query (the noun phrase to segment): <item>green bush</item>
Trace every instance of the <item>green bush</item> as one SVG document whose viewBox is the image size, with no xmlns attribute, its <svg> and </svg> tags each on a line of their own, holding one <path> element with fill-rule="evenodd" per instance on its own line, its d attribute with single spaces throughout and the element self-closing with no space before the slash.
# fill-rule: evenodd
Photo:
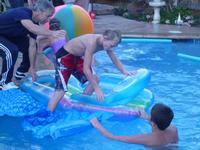
<svg viewBox="0 0 200 150">
<path fill-rule="evenodd" d="M 195 25 L 200 23 L 200 17 L 198 16 L 193 16 L 192 10 L 191 10 L 187 8 L 178 7 L 176 8 L 172 8 L 170 12 L 168 11 L 167 13 L 166 8 L 160 10 L 160 14 L 161 18 L 160 23 L 162 24 L 166 24 L 167 19 L 168 20 L 168 24 L 175 24 L 175 22 L 177 19 L 180 12 L 181 18 L 182 20 L 189 25 Z M 150 22 L 153 20 L 153 11 L 149 11 L 152 9 L 145 9 L 141 12 L 137 13 L 130 13 L 125 9 L 116 9 L 115 12 L 116 15 L 119 15 L 125 17 L 129 19 L 134 19 L 139 21 Z"/>
<path fill-rule="evenodd" d="M 189 9 L 185 8 L 173 8 L 171 12 L 167 13 L 165 13 L 167 12 L 161 9 L 160 16 L 161 14 L 161 18 L 160 23 L 166 24 L 164 23 L 166 22 L 164 21 L 169 20 L 170 24 L 175 24 L 175 19 L 176 21 L 180 12 L 181 18 L 183 21 L 186 21 L 186 17 L 188 16 L 192 16 L 192 13 Z"/>
</svg>

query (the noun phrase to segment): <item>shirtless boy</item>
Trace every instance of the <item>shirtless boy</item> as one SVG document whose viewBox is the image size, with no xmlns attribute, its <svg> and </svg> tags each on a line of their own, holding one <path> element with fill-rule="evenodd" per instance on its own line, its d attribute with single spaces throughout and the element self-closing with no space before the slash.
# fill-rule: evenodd
<svg viewBox="0 0 200 150">
<path fill-rule="evenodd" d="M 128 72 L 117 58 L 113 52 L 112 48 L 116 46 L 120 43 L 121 39 L 121 35 L 118 31 L 106 30 L 102 35 L 100 34 L 88 34 L 77 37 L 69 41 L 56 53 L 56 57 L 60 59 L 60 63 L 66 67 L 67 69 L 61 71 L 65 83 L 67 83 L 69 78 L 71 74 L 75 75 L 81 83 L 86 83 L 84 82 L 89 81 L 88 85 L 85 89 L 83 93 L 83 94 L 90 95 L 95 91 L 96 95 L 98 101 L 103 101 L 104 99 L 104 94 L 98 84 L 98 80 L 97 76 L 92 73 L 92 69 L 91 69 L 93 54 L 99 51 L 105 50 L 108 55 L 111 59 L 112 61 L 120 71 L 123 75 L 128 75 L 132 74 Z M 52 111 L 54 111 L 56 107 L 58 102 L 61 100 L 65 93 L 63 85 L 59 82 L 57 82 L 56 89 L 51 99 L 48 104 L 48 108 Z"/>
<path fill-rule="evenodd" d="M 91 120 L 91 124 L 105 136 L 111 139 L 116 140 L 123 142 L 129 143 L 140 144 L 148 146 L 157 146 L 166 145 L 172 143 L 177 143 L 178 141 L 178 132 L 176 127 L 172 125 L 170 125 L 174 115 L 172 109 L 167 106 L 163 104 L 158 103 L 156 104 L 155 104 L 151 110 L 151 116 L 149 117 L 144 111 L 140 111 L 140 116 L 141 118 L 149 120 L 150 123 L 152 127 L 152 132 L 147 134 L 143 134 L 130 136 L 120 136 L 114 135 L 104 128 L 97 119 L 96 117 Z"/>
</svg>

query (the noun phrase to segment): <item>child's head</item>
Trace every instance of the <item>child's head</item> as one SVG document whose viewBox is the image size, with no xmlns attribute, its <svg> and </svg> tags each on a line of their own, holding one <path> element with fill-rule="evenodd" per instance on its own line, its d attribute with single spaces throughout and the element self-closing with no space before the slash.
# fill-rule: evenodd
<svg viewBox="0 0 200 150">
<path fill-rule="evenodd" d="M 51 30 L 55 30 L 53 31 L 57 30 L 60 30 L 61 29 L 60 25 L 60 21 L 58 19 L 54 18 L 50 20 L 49 25 L 49 29 Z"/>
<path fill-rule="evenodd" d="M 104 40 L 104 44 L 103 42 L 104 49 L 109 49 L 118 45 L 121 41 L 121 33 L 119 31 L 113 30 L 106 30 L 103 34 Z"/>
<path fill-rule="evenodd" d="M 170 107 L 167 106 L 163 104 L 159 103 L 155 104 L 151 110 L 151 121 L 155 123 L 160 130 L 165 130 L 170 124 L 174 116 L 174 114 Z"/>
</svg>

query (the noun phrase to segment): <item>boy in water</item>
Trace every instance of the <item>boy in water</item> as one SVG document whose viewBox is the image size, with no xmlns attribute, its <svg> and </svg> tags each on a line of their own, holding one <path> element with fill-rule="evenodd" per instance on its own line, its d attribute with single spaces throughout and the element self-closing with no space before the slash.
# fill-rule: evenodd
<svg viewBox="0 0 200 150">
<path fill-rule="evenodd" d="M 75 74 L 74 75 L 81 83 L 85 83 L 88 79 L 89 83 L 85 89 L 83 93 L 83 94 L 90 95 L 95 91 L 97 98 L 97 100 L 101 101 L 104 100 L 104 94 L 98 84 L 98 80 L 97 76 L 92 73 L 92 69 L 91 69 L 93 54 L 99 51 L 104 50 L 105 50 L 108 55 L 119 70 L 125 75 L 130 75 L 133 73 L 130 73 L 125 69 L 121 63 L 117 58 L 113 52 L 112 48 L 116 46 L 120 43 L 121 39 L 121 35 L 118 31 L 106 30 L 102 35 L 100 34 L 86 34 L 75 38 L 67 42 L 56 54 L 57 59 L 60 59 L 60 63 L 66 67 L 66 69 L 61 71 L 64 82 L 67 84 L 68 81 L 71 74 Z M 59 83 L 61 82 L 57 82 L 56 89 L 51 99 L 48 104 L 48 108 L 52 111 L 54 111 L 56 107 L 58 102 L 61 100 L 65 93 L 63 85 Z"/>
<path fill-rule="evenodd" d="M 178 141 L 178 132 L 176 127 L 172 125 L 170 125 L 172 120 L 174 116 L 173 111 L 167 106 L 163 104 L 158 103 L 156 104 L 155 104 L 151 110 L 151 115 L 149 116 L 143 111 L 139 111 L 140 116 L 141 118 L 149 120 L 150 123 L 152 127 L 152 133 L 136 135 L 132 136 L 118 136 L 114 135 L 104 128 L 97 119 L 96 117 L 92 119 L 91 120 L 91 124 L 105 136 L 111 139 L 120 141 L 128 143 L 140 144 L 148 146 L 155 146 L 166 145 L 170 143 L 177 143 Z"/>
</svg>

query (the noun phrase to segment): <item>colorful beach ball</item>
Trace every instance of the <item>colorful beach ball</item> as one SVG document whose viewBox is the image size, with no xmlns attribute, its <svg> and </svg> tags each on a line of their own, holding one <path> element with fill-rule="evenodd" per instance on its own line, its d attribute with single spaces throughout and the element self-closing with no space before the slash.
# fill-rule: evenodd
<svg viewBox="0 0 200 150">
<path fill-rule="evenodd" d="M 85 34 L 93 33 L 93 23 L 87 11 L 86 11 L 81 7 L 77 5 L 60 5 L 62 6 L 58 6 L 54 9 L 56 9 L 55 13 L 53 17 L 57 18 L 61 23 L 61 28 L 67 31 L 67 35 L 69 39 L 71 39 L 78 36 Z"/>
</svg>

